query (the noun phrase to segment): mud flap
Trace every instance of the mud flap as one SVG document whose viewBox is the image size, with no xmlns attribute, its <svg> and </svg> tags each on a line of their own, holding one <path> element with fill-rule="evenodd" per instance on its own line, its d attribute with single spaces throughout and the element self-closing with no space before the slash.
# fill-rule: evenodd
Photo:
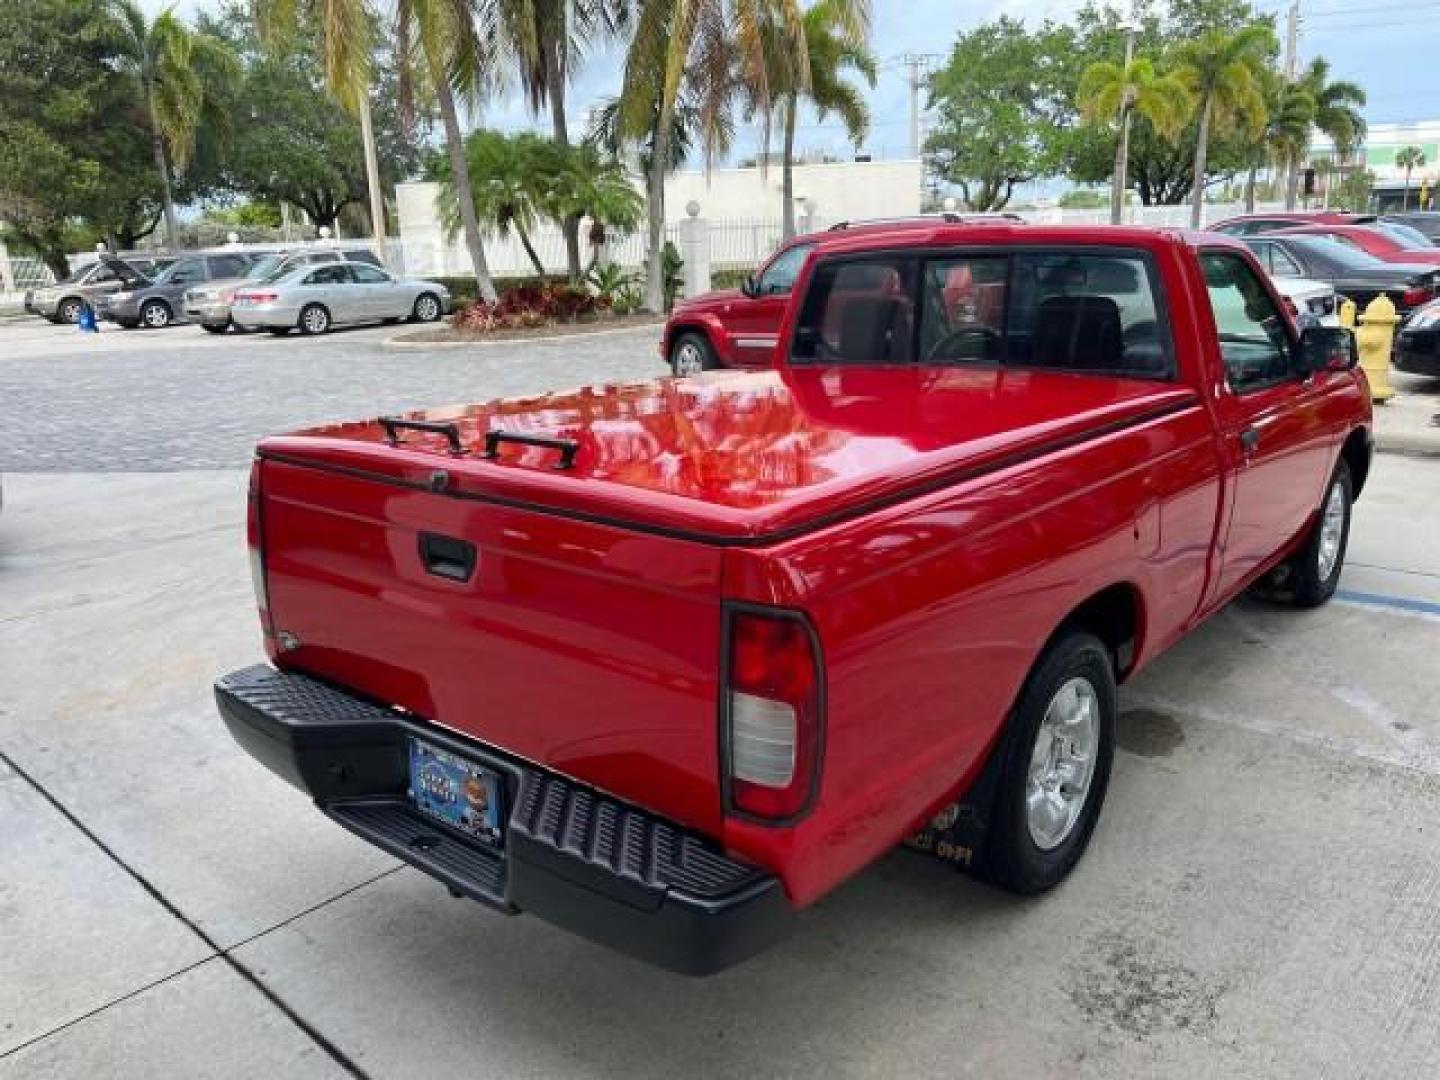
<svg viewBox="0 0 1440 1080">
<path fill-rule="evenodd" d="M 912 850 L 930 855 L 968 872 L 981 872 L 985 864 L 986 843 L 994 814 L 994 807 L 1010 737 L 1008 723 L 1006 733 L 996 742 L 980 775 L 961 799 L 938 812 L 925 827 L 905 839 L 901 844 Z"/>
</svg>

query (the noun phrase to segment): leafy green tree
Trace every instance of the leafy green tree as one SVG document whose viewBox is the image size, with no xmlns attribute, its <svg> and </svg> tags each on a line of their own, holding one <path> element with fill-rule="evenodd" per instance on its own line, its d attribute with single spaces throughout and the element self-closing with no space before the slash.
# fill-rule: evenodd
<svg viewBox="0 0 1440 1080">
<path fill-rule="evenodd" d="M 1137 56 L 1127 66 L 1104 61 L 1088 66 L 1081 78 L 1078 95 L 1083 117 L 1091 124 L 1106 123 L 1113 118 L 1118 127 L 1111 193 L 1111 223 L 1118 224 L 1121 220 L 1128 162 L 1128 128 L 1132 114 L 1149 122 L 1159 135 L 1173 138 L 1183 129 L 1192 105 L 1190 94 L 1184 83 L 1173 73 L 1160 74 L 1150 60 Z"/>
<path fill-rule="evenodd" d="M 1246 189 L 1247 208 L 1254 209 L 1254 180 L 1257 168 L 1266 155 L 1282 164 L 1286 179 L 1286 208 L 1294 207 L 1294 177 L 1297 164 L 1308 148 L 1311 128 L 1316 116 L 1316 101 L 1302 84 L 1288 82 L 1282 74 L 1267 68 L 1260 72 L 1261 91 L 1264 97 L 1266 118 L 1262 136 L 1256 145 L 1256 157 L 1252 159 Z"/>
<path fill-rule="evenodd" d="M 1055 137 L 1064 109 L 1046 34 L 1030 34 L 1019 20 L 1004 16 L 960 35 L 945 66 L 930 79 L 930 103 L 937 111 L 937 123 L 926 144 L 931 170 L 939 180 L 959 186 L 969 207 L 980 211 L 997 210 L 1006 206 L 1016 185 L 1057 170 L 1059 142 Z"/>
<path fill-rule="evenodd" d="M 653 143 L 646 186 L 648 228 L 645 297 L 646 309 L 656 313 L 664 308 L 663 234 L 665 221 L 663 186 L 669 162 L 674 117 L 686 88 L 697 110 L 700 140 L 708 165 L 721 141 L 730 110 L 740 92 L 760 103 L 761 127 L 768 142 L 770 113 L 769 70 L 767 66 L 767 27 L 779 27 L 794 57 L 804 56 L 802 13 L 798 0 L 648 0 L 641 4 L 625 62 L 618 130 L 623 139 Z"/>
<path fill-rule="evenodd" d="M 190 31 L 169 9 L 150 20 L 133 0 L 113 0 L 114 13 L 122 32 L 121 55 L 127 71 L 137 80 L 145 107 L 155 168 L 161 184 L 167 243 L 176 247 L 178 238 L 174 206 L 174 180 L 171 170 L 185 166 L 194 148 L 197 130 L 203 126 L 212 131 L 228 130 L 228 115 L 224 106 L 230 85 L 238 79 L 238 62 L 219 39 Z"/>
<path fill-rule="evenodd" d="M 1394 160 L 1396 166 L 1404 170 L 1404 187 L 1402 208 L 1408 210 L 1410 185 L 1413 170 L 1424 166 L 1427 159 L 1421 147 L 1413 145 L 1408 145 L 1397 151 Z"/>
<path fill-rule="evenodd" d="M 1251 25 L 1233 32 L 1215 28 L 1181 45 L 1176 53 L 1179 74 L 1195 98 L 1200 111 L 1194 157 L 1191 226 L 1197 229 L 1201 223 L 1207 171 L 1207 154 L 1212 131 L 1240 131 L 1250 136 L 1259 136 L 1265 122 L 1265 105 L 1260 86 L 1261 74 L 1274 48 L 1274 37 L 1267 26 Z"/>
</svg>

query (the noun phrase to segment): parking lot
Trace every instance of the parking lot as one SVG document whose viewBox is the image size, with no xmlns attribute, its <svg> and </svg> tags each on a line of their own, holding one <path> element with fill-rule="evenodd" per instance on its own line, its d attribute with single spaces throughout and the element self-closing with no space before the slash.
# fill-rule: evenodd
<svg viewBox="0 0 1440 1080">
<path fill-rule="evenodd" d="M 1307 614 L 1244 599 L 1227 609 L 1125 688 L 1119 753 L 1105 814 L 1088 855 L 1065 885 L 1038 900 L 1019 901 L 911 852 L 898 851 L 803 915 L 788 943 L 718 977 L 697 982 L 655 970 L 527 918 L 495 917 L 341 831 L 238 749 L 218 721 L 211 679 L 262 657 L 243 538 L 245 467 L 257 436 L 305 423 L 661 373 L 653 328 L 568 340 L 431 349 L 394 347 L 395 328 L 338 332 L 321 339 L 209 336 L 194 327 L 90 335 L 31 321 L 0 324 L 0 475 L 0 1064 L 0 1077 L 807 1076 L 1433 1077 L 1440 1051 L 1440 690 L 1440 458 L 1382 454 L 1359 507 L 1338 600 Z M 1405 394 L 1440 405 L 1436 384 L 1402 379 Z"/>
</svg>

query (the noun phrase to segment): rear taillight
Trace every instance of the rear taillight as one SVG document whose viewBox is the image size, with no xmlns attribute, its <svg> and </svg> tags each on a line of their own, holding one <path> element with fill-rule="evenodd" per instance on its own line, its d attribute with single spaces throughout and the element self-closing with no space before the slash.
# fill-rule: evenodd
<svg viewBox="0 0 1440 1080">
<path fill-rule="evenodd" d="M 252 464 L 250 474 L 247 509 L 247 544 L 253 585 L 263 627 L 269 634 L 268 595 L 264 559 L 261 513 L 261 461 L 257 458 Z"/>
<path fill-rule="evenodd" d="M 278 294 L 274 292 L 237 292 L 232 300 L 237 301 L 243 301 L 247 303 L 270 303 L 278 300 Z"/>
<path fill-rule="evenodd" d="M 1436 295 L 1434 287 L 1428 286 L 1416 286 L 1406 290 L 1401 299 L 1402 306 L 1409 308 L 1419 306 L 1429 302 Z"/>
<path fill-rule="evenodd" d="M 796 612 L 747 610 L 731 610 L 727 619 L 728 647 L 725 677 L 725 749 L 731 810 L 771 822 L 790 821 L 807 810 L 818 785 L 824 730 L 822 674 L 818 643 L 807 621 Z"/>
</svg>

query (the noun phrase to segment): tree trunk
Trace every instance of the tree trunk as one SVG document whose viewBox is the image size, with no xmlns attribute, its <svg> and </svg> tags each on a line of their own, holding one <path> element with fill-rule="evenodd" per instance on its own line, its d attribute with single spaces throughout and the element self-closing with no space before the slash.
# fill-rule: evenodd
<svg viewBox="0 0 1440 1080">
<path fill-rule="evenodd" d="M 1287 211 L 1294 210 L 1298 196 L 1299 180 L 1298 157 L 1293 151 L 1289 151 L 1286 156 L 1285 201 L 1285 207 Z"/>
<path fill-rule="evenodd" d="M 379 172 L 378 157 L 368 96 L 361 93 L 359 107 L 363 149 L 368 191 L 372 235 L 379 257 L 384 258 L 383 244 L 386 234 L 384 194 Z"/>
<path fill-rule="evenodd" d="M 516 222 L 514 226 L 517 237 L 533 266 L 537 276 L 543 280 L 546 273 L 545 269 L 525 229 Z"/>
<path fill-rule="evenodd" d="M 1248 172 L 1245 197 L 1245 207 L 1246 213 L 1253 213 L 1255 209 L 1256 197 L 1256 183 L 1258 167 L 1252 163 Z"/>
<path fill-rule="evenodd" d="M 178 235 L 169 166 L 158 116 L 154 100 L 154 91 L 152 86 L 146 85 L 146 93 L 152 131 L 152 150 L 156 169 L 162 182 L 162 194 L 166 232 L 166 245 L 173 251 L 178 249 Z"/>
<path fill-rule="evenodd" d="M 675 105 L 674 100 L 665 100 L 662 94 L 646 185 L 648 241 L 644 301 L 645 310 L 653 314 L 663 314 L 665 302 L 663 252 L 665 220 L 664 185 L 671 148 L 670 144 Z"/>
<path fill-rule="evenodd" d="M 1113 168 L 1110 215 L 1110 224 L 1115 225 L 1122 223 L 1128 159 L 1128 135 L 1131 110 L 1128 101 L 1122 106 L 1119 124 L 1120 129 Z"/>
<path fill-rule="evenodd" d="M 1209 134 L 1213 101 L 1208 95 L 1204 103 L 1199 124 L 1196 148 L 1194 157 L 1193 198 L 1190 224 L 1192 229 L 1200 229 L 1202 221 Z"/>
<path fill-rule="evenodd" d="M 555 41 L 546 45 L 544 50 L 546 91 L 551 111 L 553 141 L 563 147 L 569 146 L 565 99 L 566 90 L 563 67 L 560 61 L 560 53 L 566 46 L 563 33 L 557 33 Z M 562 229 L 566 251 L 567 273 L 572 283 L 578 282 L 582 277 L 579 229 L 580 218 L 568 215 L 562 223 Z"/>
<path fill-rule="evenodd" d="M 488 268 L 483 246 L 454 95 L 443 70 L 433 57 L 427 57 L 437 101 L 442 118 L 448 155 L 468 253 L 476 279 L 479 296 L 489 304 L 499 299 Z"/>
<path fill-rule="evenodd" d="M 784 123 L 782 157 L 782 238 L 786 242 L 796 235 L 794 197 L 793 167 L 794 149 L 796 131 L 797 95 L 791 94 L 786 101 Z"/>
</svg>

